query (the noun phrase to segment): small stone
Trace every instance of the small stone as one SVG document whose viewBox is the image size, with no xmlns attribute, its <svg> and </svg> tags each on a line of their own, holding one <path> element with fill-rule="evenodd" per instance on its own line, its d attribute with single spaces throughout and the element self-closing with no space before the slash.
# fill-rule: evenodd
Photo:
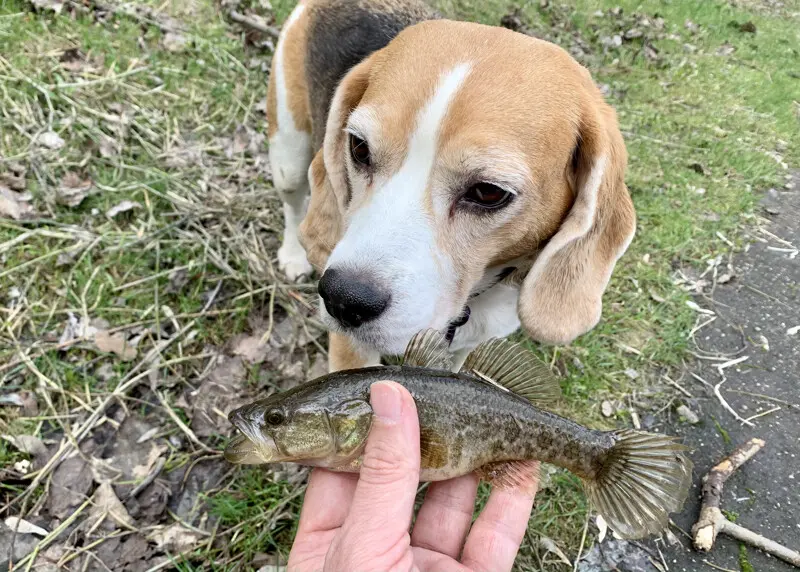
<svg viewBox="0 0 800 572">
<path fill-rule="evenodd" d="M 602 414 L 606 417 L 610 417 L 614 415 L 614 407 L 610 401 L 603 401 L 601 404 L 601 410 Z"/>
<path fill-rule="evenodd" d="M 52 131 L 48 131 L 43 133 L 42 133 L 37 137 L 37 141 L 40 145 L 54 150 L 62 148 L 65 144 L 65 140 L 56 133 Z"/>
<path fill-rule="evenodd" d="M 684 404 L 678 407 L 676 411 L 681 418 L 690 424 L 695 424 L 699 423 L 700 419 L 697 414 Z"/>
</svg>

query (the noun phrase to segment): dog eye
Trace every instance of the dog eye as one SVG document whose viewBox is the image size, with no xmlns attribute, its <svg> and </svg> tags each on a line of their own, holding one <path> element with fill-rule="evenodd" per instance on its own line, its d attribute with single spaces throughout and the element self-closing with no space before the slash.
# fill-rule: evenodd
<svg viewBox="0 0 800 572">
<path fill-rule="evenodd" d="M 356 163 L 365 166 L 370 166 L 370 151 L 366 141 L 350 133 L 350 152 L 353 159 Z"/>
<path fill-rule="evenodd" d="M 282 411 L 278 409 L 273 409 L 268 411 L 265 417 L 266 423 L 272 426 L 277 426 L 284 422 L 285 417 Z"/>
<path fill-rule="evenodd" d="M 504 206 L 509 203 L 513 196 L 512 193 L 490 183 L 480 183 L 473 186 L 463 195 L 462 200 L 476 205 L 486 209 L 496 209 Z"/>
</svg>

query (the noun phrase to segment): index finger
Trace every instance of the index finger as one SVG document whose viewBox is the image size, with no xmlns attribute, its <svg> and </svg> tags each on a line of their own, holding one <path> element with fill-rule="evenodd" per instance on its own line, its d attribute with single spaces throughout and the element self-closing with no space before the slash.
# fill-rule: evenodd
<svg viewBox="0 0 800 572">
<path fill-rule="evenodd" d="M 485 508 L 476 520 L 467 538 L 462 555 L 462 563 L 471 569 L 477 570 L 510 571 L 512 567 L 527 528 L 538 484 L 538 463 L 531 463 L 531 469 L 527 479 L 512 487 L 494 487 Z"/>
</svg>

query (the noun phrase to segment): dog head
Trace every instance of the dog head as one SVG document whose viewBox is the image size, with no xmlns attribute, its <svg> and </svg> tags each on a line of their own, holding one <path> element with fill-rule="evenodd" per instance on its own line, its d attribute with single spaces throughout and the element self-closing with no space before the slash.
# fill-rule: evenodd
<svg viewBox="0 0 800 572">
<path fill-rule="evenodd" d="M 323 273 L 320 287 L 326 324 L 386 354 L 401 353 L 412 334 L 424 328 L 443 329 L 461 313 L 470 294 L 497 269 L 526 258 L 530 269 L 521 284 L 518 306 L 521 323 L 532 339 L 547 343 L 567 343 L 594 327 L 600 319 L 602 296 L 618 258 L 625 252 L 635 231 L 635 212 L 624 181 L 627 156 L 614 111 L 606 104 L 588 72 L 560 47 L 506 29 L 437 19 L 406 28 L 390 44 L 353 67 L 337 86 L 329 112 L 323 146 L 308 171 L 313 195 L 299 234 L 311 262 Z"/>
</svg>

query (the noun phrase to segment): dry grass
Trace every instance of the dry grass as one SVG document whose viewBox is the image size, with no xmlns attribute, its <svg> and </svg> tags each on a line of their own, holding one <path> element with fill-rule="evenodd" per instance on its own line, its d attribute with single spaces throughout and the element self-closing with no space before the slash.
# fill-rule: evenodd
<svg viewBox="0 0 800 572">
<path fill-rule="evenodd" d="M 245 569 L 271 564 L 288 552 L 302 495 L 305 471 L 231 468 L 219 455 L 231 430 L 224 416 L 236 404 L 325 370 L 325 337 L 314 315 L 314 287 L 287 283 L 274 267 L 281 217 L 268 168 L 263 110 L 271 39 L 230 25 L 217 5 L 205 2 L 143 3 L 133 6 L 37 0 L 38 13 L 24 0 L 9 0 L 0 10 L 0 66 L 0 434 L 0 512 L 44 528 L 44 538 L 19 531 L 13 542 L 32 548 L 11 569 Z M 536 350 L 564 375 L 567 411 L 596 426 L 633 423 L 673 409 L 678 402 L 669 387 L 686 383 L 661 374 L 678 365 L 708 317 L 685 306 L 689 291 L 709 292 L 725 274 L 729 255 L 753 220 L 744 217 L 756 200 L 743 189 L 778 184 L 782 174 L 773 154 L 791 125 L 781 111 L 757 109 L 744 85 L 758 70 L 735 68 L 742 97 L 717 94 L 711 109 L 695 101 L 691 72 L 665 71 L 665 63 L 708 68 L 711 56 L 660 45 L 660 61 L 642 60 L 638 43 L 607 50 L 602 40 L 630 21 L 590 18 L 602 2 L 582 2 L 573 20 L 570 8 L 525 6 L 518 16 L 531 33 L 541 34 L 583 53 L 621 111 L 632 155 L 631 188 L 640 213 L 640 237 L 613 280 L 603 326 L 573 347 Z M 556 546 L 572 560 L 591 545 L 597 532 L 576 478 L 554 470 L 540 494 L 518 568 L 564 570 Z M 508 7 L 503 3 L 439 2 L 448 13 L 497 24 Z M 736 119 L 728 147 L 707 143 L 723 117 Z M 717 32 L 677 31 L 709 53 L 717 48 Z M 278 25 L 293 3 L 274 1 L 274 12 L 256 5 L 267 26 Z M 661 85 L 669 72 L 671 81 L 687 81 L 686 90 L 664 99 Z M 757 24 L 785 34 L 783 24 L 763 15 Z M 666 115 L 691 126 L 691 134 L 658 119 Z M 673 8 L 667 26 L 677 30 L 683 8 Z M 716 204 L 696 191 L 702 184 L 719 194 Z M 768 99 L 783 103 L 781 78 Z M 612 419 L 600 415 L 602 400 L 612 407 Z M 700 166 L 672 173 L 666 164 Z M 695 18 L 710 22 L 716 15 L 699 12 Z M 706 215 L 708 225 L 691 225 Z"/>
</svg>

